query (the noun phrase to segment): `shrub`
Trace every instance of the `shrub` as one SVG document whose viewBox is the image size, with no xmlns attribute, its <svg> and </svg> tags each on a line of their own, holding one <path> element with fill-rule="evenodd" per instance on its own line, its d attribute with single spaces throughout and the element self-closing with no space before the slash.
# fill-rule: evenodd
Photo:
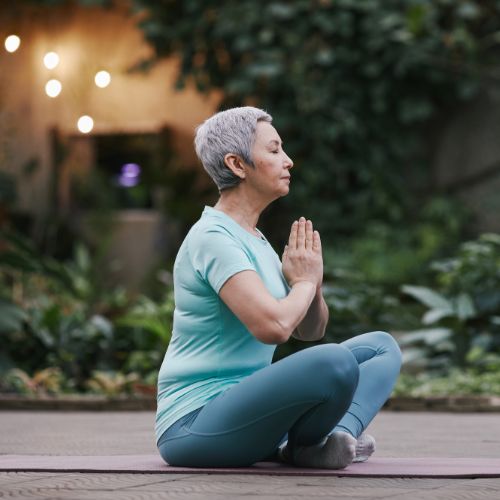
<svg viewBox="0 0 500 500">
<path fill-rule="evenodd" d="M 468 364 L 468 354 L 475 345 L 487 352 L 500 352 L 500 234 L 483 234 L 476 240 L 461 244 L 455 256 L 451 258 L 434 262 L 431 268 L 435 274 L 435 287 L 431 288 L 405 285 L 402 290 L 428 308 L 422 318 L 423 326 L 435 325 L 440 327 L 442 340 L 448 340 L 453 356 L 452 361 L 461 367 Z M 422 330 L 419 335 L 409 340 L 423 340 L 430 335 L 435 335 L 436 328 Z"/>
<path fill-rule="evenodd" d="M 131 297 L 120 288 L 104 289 L 96 277 L 92 258 L 86 249 L 78 244 L 74 259 L 63 264 L 36 252 L 28 241 L 18 235 L 9 234 L 6 238 L 6 245 L 0 251 L 0 268 L 2 275 L 0 282 L 0 333 L 3 347 L 0 357 L 0 373 L 4 374 L 15 367 L 29 374 L 48 368 L 59 370 L 67 383 L 75 389 L 82 391 L 89 387 L 87 382 L 95 372 L 119 371 L 136 372 L 138 376 L 151 380 L 154 372 L 158 370 L 170 337 L 173 299 L 166 286 L 166 293 L 156 302 L 144 297 Z M 22 380 L 18 371 L 16 380 Z M 25 381 L 31 376 L 26 374 Z"/>
</svg>

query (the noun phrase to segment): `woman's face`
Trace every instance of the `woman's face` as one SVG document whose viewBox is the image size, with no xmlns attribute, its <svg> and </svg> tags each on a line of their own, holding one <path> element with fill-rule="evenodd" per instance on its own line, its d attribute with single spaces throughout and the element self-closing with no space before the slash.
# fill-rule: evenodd
<svg viewBox="0 0 500 500">
<path fill-rule="evenodd" d="M 290 181 L 290 170 L 293 166 L 293 162 L 287 155 L 283 149 L 283 145 L 280 137 L 275 128 L 268 122 L 261 121 L 257 123 L 254 145 L 251 152 L 255 168 L 247 171 L 246 182 L 252 185 L 258 191 L 263 194 L 267 195 L 272 199 L 276 199 L 289 193 Z"/>
</svg>

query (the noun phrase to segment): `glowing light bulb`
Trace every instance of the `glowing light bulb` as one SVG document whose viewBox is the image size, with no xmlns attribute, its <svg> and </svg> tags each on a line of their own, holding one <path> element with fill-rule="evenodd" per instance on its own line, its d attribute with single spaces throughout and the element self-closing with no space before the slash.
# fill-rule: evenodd
<svg viewBox="0 0 500 500">
<path fill-rule="evenodd" d="M 60 93 L 62 89 L 62 85 L 60 81 L 55 79 L 51 79 L 46 83 L 45 87 L 45 91 L 48 96 L 52 98 L 53 98 L 57 97 Z"/>
<path fill-rule="evenodd" d="M 107 87 L 110 83 L 111 79 L 111 76 L 109 72 L 105 71 L 99 71 L 95 76 L 95 83 L 98 87 L 103 88 Z"/>
<path fill-rule="evenodd" d="M 47 53 L 46 53 L 43 59 L 44 64 L 46 68 L 50 70 L 56 68 L 60 61 L 59 55 L 57 53 L 53 52 L 49 52 Z"/>
<path fill-rule="evenodd" d="M 93 119 L 90 116 L 86 115 L 82 115 L 78 120 L 77 124 L 78 130 L 82 133 L 86 134 L 90 132 L 93 129 L 94 123 Z"/>
<path fill-rule="evenodd" d="M 21 39 L 16 35 L 10 35 L 6 37 L 4 44 L 6 50 L 11 53 L 15 52 L 19 47 L 21 43 Z"/>
</svg>

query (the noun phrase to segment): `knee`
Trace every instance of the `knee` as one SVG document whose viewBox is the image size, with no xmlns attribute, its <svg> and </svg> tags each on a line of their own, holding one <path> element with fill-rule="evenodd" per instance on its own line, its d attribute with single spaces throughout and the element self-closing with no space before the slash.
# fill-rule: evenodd
<svg viewBox="0 0 500 500">
<path fill-rule="evenodd" d="M 359 366 L 356 359 L 349 349 L 339 344 L 326 344 L 328 345 L 318 346 L 321 350 L 321 354 L 317 358 L 316 368 L 319 374 L 323 376 L 325 380 L 329 382 L 327 385 L 333 389 L 343 389 L 353 394 L 358 384 L 359 376 Z"/>
<path fill-rule="evenodd" d="M 381 351 L 390 355 L 391 359 L 396 366 L 400 369 L 402 364 L 402 355 L 401 350 L 398 344 L 392 335 L 384 331 L 376 331 L 371 333 L 374 337 L 376 343 Z"/>
</svg>

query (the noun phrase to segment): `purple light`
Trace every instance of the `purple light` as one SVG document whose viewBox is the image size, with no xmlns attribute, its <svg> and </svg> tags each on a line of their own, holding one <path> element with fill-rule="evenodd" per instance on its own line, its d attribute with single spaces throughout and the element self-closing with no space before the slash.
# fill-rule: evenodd
<svg viewBox="0 0 500 500">
<path fill-rule="evenodd" d="M 124 164 L 121 168 L 121 175 L 124 176 L 134 178 L 139 176 L 141 172 L 141 168 L 138 164 L 134 163 L 126 163 L 128 164 Z"/>
<path fill-rule="evenodd" d="M 118 184 L 123 187 L 127 188 L 136 186 L 139 182 L 140 172 L 141 174 L 141 168 L 138 164 L 134 163 L 127 163 L 122 166 L 120 174 L 118 178 Z"/>
<path fill-rule="evenodd" d="M 132 187 L 136 186 L 139 182 L 139 181 L 138 177 L 132 177 L 121 175 L 120 174 L 118 181 L 119 185 L 123 187 Z"/>
</svg>

